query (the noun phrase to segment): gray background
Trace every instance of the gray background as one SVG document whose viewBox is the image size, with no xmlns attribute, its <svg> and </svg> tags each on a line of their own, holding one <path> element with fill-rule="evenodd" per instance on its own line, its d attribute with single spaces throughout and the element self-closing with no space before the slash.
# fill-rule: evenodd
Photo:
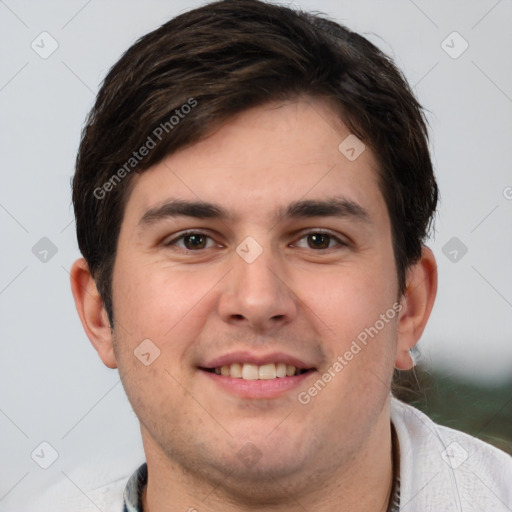
<svg viewBox="0 0 512 512">
<path fill-rule="evenodd" d="M 71 296 L 68 269 L 78 256 L 69 188 L 82 125 L 106 71 L 137 38 L 184 10 L 203 3 L 192 1 L 69 1 L 65 2 L 0 0 L 0 131 L 0 167 L 2 174 L 0 217 L 2 241 L 0 276 L 1 339 L 0 378 L 0 511 L 32 511 L 35 496 L 42 496 L 54 486 L 76 499 L 76 510 L 100 510 L 87 495 L 101 484 L 128 476 L 144 459 L 137 422 L 122 389 L 117 371 L 104 367 L 82 330 Z M 512 0 L 450 1 L 391 0 L 383 1 L 296 0 L 294 4 L 306 9 L 322 11 L 364 35 L 397 60 L 424 106 L 431 112 L 432 148 L 442 199 L 431 245 L 438 259 L 440 284 L 436 306 L 420 345 L 423 363 L 484 382 L 497 381 L 512 374 L 512 179 L 510 145 L 512 138 Z M 31 454 L 45 440 L 58 452 L 58 458 L 46 471 L 33 461 Z M 55 501 L 42 499 L 41 511 L 54 509 Z M 59 47 L 45 59 L 39 54 L 50 49 L 54 39 Z"/>
</svg>

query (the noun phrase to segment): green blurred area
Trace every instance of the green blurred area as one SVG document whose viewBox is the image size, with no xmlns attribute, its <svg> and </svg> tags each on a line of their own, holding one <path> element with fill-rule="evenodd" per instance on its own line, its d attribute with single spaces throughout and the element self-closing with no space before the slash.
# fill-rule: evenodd
<svg viewBox="0 0 512 512">
<path fill-rule="evenodd" d="M 467 433 L 483 440 L 512 455 L 512 375 L 510 381 L 491 385 L 476 381 L 464 380 L 454 375 L 417 366 L 413 371 L 395 371 L 393 394 L 399 399 L 412 405 L 425 413 L 435 422 Z"/>
</svg>

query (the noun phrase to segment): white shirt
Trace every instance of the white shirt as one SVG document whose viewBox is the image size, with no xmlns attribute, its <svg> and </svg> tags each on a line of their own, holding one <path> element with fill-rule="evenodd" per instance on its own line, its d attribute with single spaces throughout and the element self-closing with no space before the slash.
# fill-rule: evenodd
<svg viewBox="0 0 512 512">
<path fill-rule="evenodd" d="M 401 488 L 400 511 L 411 512 L 474 512 L 512 512 L 512 457 L 504 452 L 476 438 L 450 428 L 438 425 L 420 411 L 392 397 L 391 408 L 391 420 L 396 429 L 400 447 L 400 470 Z"/>
<path fill-rule="evenodd" d="M 512 512 L 512 456 L 484 442 L 466 434 L 435 423 L 420 411 L 392 397 L 391 402 L 391 420 L 396 430 L 400 452 L 400 512 Z M 104 512 L 123 512 L 123 493 L 128 501 L 133 501 L 141 485 L 137 485 L 137 470 L 130 475 L 126 475 L 106 485 L 91 484 L 90 489 L 82 488 L 88 496 L 75 489 L 75 494 L 63 494 L 61 486 L 53 486 L 53 491 L 41 496 L 32 506 L 8 509 L 13 512 L 98 512 L 98 508 Z M 135 505 L 127 509 L 139 512 Z"/>
</svg>

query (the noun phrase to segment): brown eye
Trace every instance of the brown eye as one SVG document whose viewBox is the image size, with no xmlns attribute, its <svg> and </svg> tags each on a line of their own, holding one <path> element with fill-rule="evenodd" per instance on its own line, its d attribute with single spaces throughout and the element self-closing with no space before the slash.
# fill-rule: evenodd
<svg viewBox="0 0 512 512">
<path fill-rule="evenodd" d="M 347 248 L 349 244 L 339 237 L 328 232 L 311 230 L 305 233 L 292 245 L 301 249 L 314 250 L 320 254 L 323 251 L 328 252 L 325 250 L 342 250 Z"/>
<path fill-rule="evenodd" d="M 323 233 L 314 233 L 307 236 L 307 242 L 309 247 L 313 249 L 325 249 L 329 247 L 331 240 L 331 236 Z"/>
<path fill-rule="evenodd" d="M 208 237 L 204 235 L 200 234 L 190 234 L 192 235 L 187 235 L 183 237 L 183 243 L 186 249 L 193 250 L 202 249 L 206 247 Z"/>
<path fill-rule="evenodd" d="M 180 235 L 162 244 L 166 247 L 172 248 L 174 247 L 180 250 L 190 252 L 210 249 L 214 247 L 220 247 L 209 235 L 200 232 L 191 231 L 187 232 L 184 232 Z"/>
</svg>

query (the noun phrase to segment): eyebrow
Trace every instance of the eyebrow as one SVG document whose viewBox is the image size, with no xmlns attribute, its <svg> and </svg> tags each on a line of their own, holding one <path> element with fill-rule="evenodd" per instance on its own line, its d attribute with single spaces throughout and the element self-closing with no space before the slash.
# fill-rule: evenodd
<svg viewBox="0 0 512 512">
<path fill-rule="evenodd" d="M 294 219 L 314 217 L 348 217 L 371 224 L 370 216 L 367 210 L 357 203 L 346 198 L 334 197 L 320 200 L 301 200 L 290 203 L 287 207 L 279 209 L 276 216 L 279 221 Z M 202 201 L 192 201 L 177 199 L 171 199 L 147 210 L 140 219 L 138 223 L 139 226 L 148 226 L 169 219 L 177 217 L 190 217 L 200 219 L 212 219 L 227 220 L 232 219 L 233 215 L 220 205 Z"/>
<path fill-rule="evenodd" d="M 211 203 L 200 201 L 193 201 L 174 199 L 160 204 L 147 210 L 137 223 L 140 225 L 150 225 L 167 219 L 181 216 L 190 217 L 201 219 L 225 219 L 229 218 L 228 212 L 220 206 Z"/>
<path fill-rule="evenodd" d="M 302 200 L 291 203 L 286 209 L 282 210 L 278 216 L 282 220 L 289 218 L 328 217 L 328 216 L 339 217 L 350 217 L 370 224 L 370 216 L 367 210 L 357 203 L 346 198 L 335 197 L 324 200 Z"/>
</svg>

